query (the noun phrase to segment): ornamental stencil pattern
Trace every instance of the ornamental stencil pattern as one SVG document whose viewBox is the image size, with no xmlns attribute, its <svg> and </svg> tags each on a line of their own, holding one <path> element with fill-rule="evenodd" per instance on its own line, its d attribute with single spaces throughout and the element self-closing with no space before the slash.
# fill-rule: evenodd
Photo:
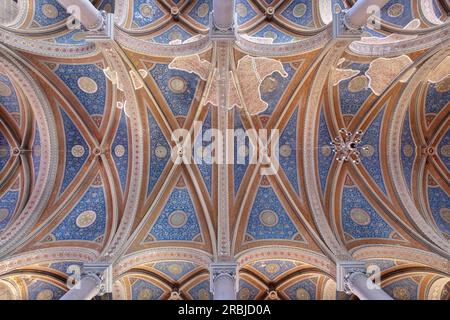
<svg viewBox="0 0 450 320">
<path fill-rule="evenodd" d="M 171 27 L 159 35 L 153 38 L 153 42 L 167 44 L 172 41 L 177 40 L 185 41 L 193 36 L 194 35 L 178 25 L 173 25 L 175 26 Z"/>
<path fill-rule="evenodd" d="M 209 22 L 210 12 L 212 12 L 213 6 L 212 0 L 197 0 L 199 1 L 195 1 L 195 5 L 194 6 L 189 13 L 189 16 L 196 21 L 206 27 L 209 27 Z"/>
<path fill-rule="evenodd" d="M 386 286 L 382 287 L 383 290 L 396 300 L 417 300 L 418 290 L 418 285 L 412 278 L 402 279 L 403 280 L 396 281 Z"/>
<path fill-rule="evenodd" d="M 316 300 L 316 285 L 311 279 L 307 279 L 296 283 L 293 285 L 284 290 L 285 294 L 292 300 Z"/>
<path fill-rule="evenodd" d="M 328 175 L 333 159 L 334 159 L 331 147 L 329 145 L 332 140 L 329 131 L 325 118 L 323 109 L 320 114 L 318 134 L 318 147 L 317 151 L 318 159 L 318 167 L 322 193 L 325 193 L 326 183 Z"/>
<path fill-rule="evenodd" d="M 361 162 L 367 170 L 372 178 L 373 178 L 384 194 L 387 194 L 383 178 L 381 167 L 380 149 L 381 129 L 381 125 L 384 113 L 384 109 L 380 111 L 372 123 L 369 127 L 365 132 L 362 138 L 360 145 L 363 146 L 369 146 L 369 148 L 373 149 L 373 154 L 371 153 L 368 154 L 362 153 L 361 158 Z"/>
<path fill-rule="evenodd" d="M 286 8 L 281 14 L 285 18 L 294 23 L 303 27 L 312 27 L 313 19 L 313 5 L 311 0 L 293 0 Z"/>
<path fill-rule="evenodd" d="M 257 14 L 253 8 L 248 2 L 247 0 L 236 0 L 236 14 L 238 26 L 239 25 L 243 24 L 249 21 L 257 15 Z"/>
<path fill-rule="evenodd" d="M 210 291 L 210 287 L 209 280 L 205 280 L 196 285 L 188 291 L 188 294 L 195 300 L 211 300 L 212 298 Z"/>
<path fill-rule="evenodd" d="M 287 77 L 283 77 L 279 72 L 275 72 L 270 76 L 266 78 L 266 81 L 270 81 L 273 83 L 273 87 L 265 88 L 264 85 L 264 81 L 260 88 L 262 100 L 268 104 L 267 109 L 260 114 L 265 115 L 271 115 L 282 97 L 285 91 L 292 79 L 296 71 L 291 65 L 290 63 L 283 63 L 283 67 L 287 74 Z"/>
<path fill-rule="evenodd" d="M 39 280 L 35 280 L 27 287 L 28 295 L 28 300 L 59 300 L 65 293 L 65 291 L 57 286 L 45 281 Z"/>
<path fill-rule="evenodd" d="M 65 218 L 52 232 L 56 240 L 72 240 L 95 241 L 104 234 L 106 225 L 106 215 L 107 213 L 105 199 L 105 193 L 103 187 L 95 187 L 91 186 L 87 190 L 76 206 L 71 209 L 69 213 Z M 95 219 L 93 223 L 86 227 L 81 227 L 77 225 L 77 219 L 79 215 L 87 211 L 91 211 L 95 212 Z"/>
<path fill-rule="evenodd" d="M 367 99 L 373 93 L 368 86 L 362 87 L 353 87 L 352 84 L 353 78 L 342 80 L 339 84 L 339 94 L 340 104 L 341 110 L 343 115 L 352 115 L 356 114 Z M 363 76 L 369 68 L 368 64 L 352 63 L 345 66 L 345 68 L 341 66 L 341 68 L 355 70 L 359 70 L 360 72 L 358 76 Z"/>
<path fill-rule="evenodd" d="M 150 161 L 149 180 L 147 190 L 147 195 L 153 191 L 154 186 L 159 179 L 160 176 L 167 164 L 170 158 L 171 149 L 165 137 L 149 109 L 147 111 L 148 121 L 149 125 L 150 135 Z"/>
<path fill-rule="evenodd" d="M 91 115 L 101 115 L 104 113 L 106 98 L 106 78 L 101 68 L 95 64 L 60 64 L 55 71 L 55 72 L 73 93 L 77 98 L 87 112 Z M 98 88 L 92 94 L 85 91 L 80 87 L 79 80 L 84 77 L 90 79 Z"/>
<path fill-rule="evenodd" d="M 139 28 L 148 26 L 156 22 L 165 15 L 161 8 L 157 4 L 155 0 L 133 0 L 133 24 Z"/>
<path fill-rule="evenodd" d="M 19 196 L 19 191 L 10 188 L 9 190 L 0 196 L 0 235 L 7 226 L 14 214 L 18 202 Z"/>
<path fill-rule="evenodd" d="M 430 207 L 433 218 L 436 224 L 440 231 L 450 237 L 450 195 L 444 191 L 441 187 L 437 186 L 433 187 L 429 185 L 427 189 L 428 199 L 428 203 Z"/>
<path fill-rule="evenodd" d="M 196 268 L 196 267 L 197 266 L 190 262 L 180 261 L 171 261 L 167 262 L 160 262 L 156 263 L 153 267 L 158 270 L 162 272 L 175 281 L 177 281 L 187 274 L 189 273 Z"/>
<path fill-rule="evenodd" d="M 435 84 L 429 84 L 426 98 L 425 107 L 425 111 L 428 115 L 429 113 L 433 114 L 437 114 L 447 106 L 448 106 L 450 99 L 450 90 L 441 92 L 439 83 Z"/>
<path fill-rule="evenodd" d="M 264 187 L 260 186 L 258 190 L 251 210 L 246 232 L 255 240 L 279 239 L 288 240 L 293 240 L 294 236 L 299 232 L 286 212 L 277 196 L 271 187 Z M 260 218 L 260 214 L 265 210 L 269 210 L 275 213 L 277 217 L 277 223 L 273 226 L 268 226 L 263 224 Z"/>
<path fill-rule="evenodd" d="M 78 129 L 63 109 L 60 109 L 64 127 L 65 139 L 66 143 L 64 176 L 63 179 L 60 192 L 62 193 L 68 186 L 79 172 L 82 167 L 86 161 L 88 157 L 89 152 L 89 148 L 85 140 L 81 134 Z M 72 151 L 75 147 L 78 151 L 79 149 L 78 153 L 73 153 Z"/>
<path fill-rule="evenodd" d="M 124 111 L 120 109 L 120 116 L 119 125 L 117 130 L 115 136 L 111 149 L 112 156 L 114 160 L 119 175 L 122 191 L 125 192 L 125 188 L 127 180 L 128 164 L 128 139 L 127 118 Z"/>
<path fill-rule="evenodd" d="M 294 40 L 294 37 L 282 31 L 275 27 L 271 24 L 266 24 L 265 26 L 255 33 L 252 34 L 253 37 L 267 38 L 271 38 L 273 39 L 273 43 L 286 43 L 290 42 Z"/>
<path fill-rule="evenodd" d="M 151 229 L 150 234 L 158 241 L 194 241 L 195 237 L 201 234 L 197 216 L 189 193 L 187 188 L 174 188 L 157 220 Z M 179 211 L 186 213 L 186 219 L 183 225 L 179 227 L 172 226 L 169 222 L 169 215 L 174 212 Z"/>
<path fill-rule="evenodd" d="M 10 80 L 6 75 L 0 74 L 0 108 L 3 108 L 10 113 L 17 113 L 20 111 L 19 104 L 16 92 L 14 87 Z"/>
<path fill-rule="evenodd" d="M 64 8 L 55 0 L 34 0 L 34 7 L 35 7 L 33 20 L 41 26 L 46 26 L 58 23 L 69 17 Z M 49 7 L 52 10 L 48 10 Z"/>
<path fill-rule="evenodd" d="M 259 292 L 259 289 L 258 289 L 254 286 L 248 282 L 242 279 L 240 279 L 239 284 L 239 291 L 236 297 L 240 300 L 255 300 Z"/>
<path fill-rule="evenodd" d="M 188 113 L 193 102 L 199 82 L 200 78 L 195 74 L 173 69 L 169 69 L 167 64 L 157 64 L 148 72 L 153 78 L 158 86 L 174 116 L 186 116 Z M 176 87 L 172 84 L 175 82 L 180 87 Z"/>
<path fill-rule="evenodd" d="M 0 170 L 2 170 L 10 158 L 11 153 L 10 148 L 11 150 L 11 147 L 8 141 L 1 131 L 0 132 Z"/>
<path fill-rule="evenodd" d="M 149 282 L 142 279 L 137 279 L 132 285 L 132 300 L 158 300 L 164 292 L 163 290 L 152 283 Z"/>
<path fill-rule="evenodd" d="M 351 236 L 353 239 L 370 238 L 390 238 L 393 231 L 392 227 L 386 223 L 382 217 L 377 213 L 357 187 L 345 187 L 342 196 L 342 224 L 344 232 Z M 356 208 L 360 213 L 361 211 L 366 220 L 359 220 L 353 221 L 351 213 Z"/>
<path fill-rule="evenodd" d="M 391 0 L 382 8 L 381 13 L 381 19 L 392 24 L 403 27 L 407 25 L 413 18 L 412 13 L 412 0 Z"/>
<path fill-rule="evenodd" d="M 296 108 L 286 126 L 283 130 L 279 142 L 279 158 L 278 158 L 281 166 L 285 172 L 292 186 L 297 193 L 299 193 L 297 165 L 297 122 L 298 108 Z"/>
<path fill-rule="evenodd" d="M 274 280 L 279 276 L 292 269 L 296 267 L 296 265 L 294 262 L 287 260 L 265 260 L 263 261 L 259 261 L 252 264 L 252 267 L 259 271 L 264 275 L 270 280 Z"/>
<path fill-rule="evenodd" d="M 404 122 L 402 134 L 402 148 L 401 155 L 404 175 L 407 183 L 408 187 L 411 188 L 412 180 L 412 170 L 414 162 L 416 151 L 414 140 L 413 140 L 410 128 L 409 114 L 407 112 Z"/>
</svg>

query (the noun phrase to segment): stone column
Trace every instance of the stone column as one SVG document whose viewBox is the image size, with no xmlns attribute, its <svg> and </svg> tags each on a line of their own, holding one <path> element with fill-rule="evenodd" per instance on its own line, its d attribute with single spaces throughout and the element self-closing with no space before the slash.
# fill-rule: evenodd
<svg viewBox="0 0 450 320">
<path fill-rule="evenodd" d="M 339 261 L 337 264 L 337 274 L 336 278 L 337 286 L 337 290 L 349 294 L 354 294 L 361 300 L 394 300 L 376 284 L 372 282 L 372 281 L 366 273 L 365 261 Z"/>
<path fill-rule="evenodd" d="M 57 0 L 68 12 L 75 15 L 75 18 L 79 19 L 80 23 L 88 30 L 95 30 L 100 29 L 103 25 L 104 19 L 100 11 L 88 0 Z M 76 16 L 79 14 L 79 17 Z"/>
<path fill-rule="evenodd" d="M 215 27 L 221 30 L 225 31 L 231 29 L 234 24 L 235 0 L 213 0 L 213 18 Z"/>
<path fill-rule="evenodd" d="M 81 276 L 79 280 L 75 284 L 67 293 L 60 298 L 60 300 L 90 300 L 99 294 L 112 293 L 112 267 L 110 264 L 102 263 L 85 263 L 83 266 Z"/>
<path fill-rule="evenodd" d="M 217 263 L 212 263 L 210 267 L 210 289 L 213 294 L 213 300 L 236 300 L 236 295 L 238 287 L 237 268 L 237 263 L 221 262 Z"/>
<path fill-rule="evenodd" d="M 93 274 L 89 274 L 82 277 L 79 282 L 72 287 L 65 295 L 60 298 L 60 300 L 90 300 L 96 296 L 100 291 L 101 283 L 101 279 L 97 276 Z"/>
<path fill-rule="evenodd" d="M 370 16 L 376 12 L 382 9 L 390 0 L 358 0 L 351 9 L 349 9 L 345 16 L 345 22 L 346 26 L 350 29 L 357 29 L 367 24 Z"/>
<path fill-rule="evenodd" d="M 371 281 L 365 273 L 359 272 L 351 272 L 346 275 L 346 279 L 344 281 L 347 289 L 347 293 L 351 293 L 356 295 L 360 300 L 394 300 L 390 296 L 377 285 Z"/>
</svg>

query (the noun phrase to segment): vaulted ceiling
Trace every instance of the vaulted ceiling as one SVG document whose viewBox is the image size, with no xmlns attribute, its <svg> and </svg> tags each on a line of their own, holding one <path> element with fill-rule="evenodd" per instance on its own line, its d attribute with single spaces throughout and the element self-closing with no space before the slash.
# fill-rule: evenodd
<svg viewBox="0 0 450 320">
<path fill-rule="evenodd" d="M 211 1 L 108 0 L 92 1 L 98 8 L 115 13 L 116 41 L 96 44 L 83 40 L 84 29 L 68 30 L 65 10 L 54 0 L 19 1 L 17 16 L 0 27 L 0 298 L 21 299 L 57 299 L 67 290 L 68 266 L 98 260 L 114 262 L 114 299 L 165 299 L 177 288 L 184 299 L 209 299 L 209 263 L 218 257 L 219 172 L 216 164 L 178 164 L 171 161 L 172 131 L 183 127 L 191 132 L 195 121 L 203 121 L 203 130 L 219 127 L 219 108 L 204 101 L 210 89 L 210 76 L 168 67 L 175 57 L 197 54 L 201 60 L 214 64 L 220 48 L 208 41 Z M 238 41 L 228 48 L 234 69 L 247 55 L 272 58 L 282 63 L 283 72 L 269 73 L 261 82 L 258 91 L 244 90 L 245 79 L 241 78 L 242 95 L 260 97 L 266 108 L 234 107 L 228 114 L 228 122 L 235 128 L 280 130 L 280 167 L 275 175 L 262 175 L 258 164 L 236 164 L 228 166 L 229 236 L 231 240 L 231 257 L 240 263 L 240 299 L 265 299 L 272 290 L 282 299 L 329 299 L 335 297 L 335 262 L 346 255 L 381 267 L 383 288 L 397 299 L 449 298 L 450 216 L 450 75 L 448 1 L 391 0 L 379 15 L 380 28 L 364 27 L 364 38 L 345 47 L 333 41 L 329 33 L 332 1 L 290 0 L 236 0 Z M 343 127 L 352 132 L 363 131 L 360 164 L 337 162 L 329 144 Z M 235 149 L 235 156 L 248 157 L 249 145 Z M 202 153 L 208 152 L 211 140 L 205 139 L 198 145 Z M 355 1 L 340 1 L 342 7 L 350 7 Z M 267 7 L 274 8 L 274 15 L 267 15 Z"/>
</svg>

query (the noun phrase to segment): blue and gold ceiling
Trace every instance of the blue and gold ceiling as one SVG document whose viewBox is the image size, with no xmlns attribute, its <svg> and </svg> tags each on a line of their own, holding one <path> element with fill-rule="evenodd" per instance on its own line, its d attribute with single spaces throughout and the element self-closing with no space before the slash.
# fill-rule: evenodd
<svg viewBox="0 0 450 320">
<path fill-rule="evenodd" d="M 0 64 L 0 236 L 14 244 L 0 251 L 0 299 L 59 299 L 67 290 L 68 266 L 108 255 L 118 255 L 114 299 L 168 299 L 175 289 L 183 299 L 210 299 L 208 264 L 216 255 L 218 219 L 218 167 L 213 164 L 176 165 L 170 159 L 174 142 L 170 136 L 177 128 L 192 129 L 195 120 L 203 121 L 204 129 L 217 128 L 219 113 L 214 105 L 201 105 L 208 81 L 193 73 L 168 67 L 174 57 L 135 50 L 117 40 L 112 47 L 117 57 L 114 61 L 105 49 L 92 50 L 82 36 L 83 30 L 69 30 L 66 25 L 67 13 L 55 0 L 29 0 L 23 17 L 5 28 L 43 47 L 57 45 L 62 52 L 74 52 L 63 55 L 37 54 L 1 43 Z M 403 55 L 410 63 L 402 76 L 377 86 L 381 73 L 376 56 L 358 54 L 347 48 L 327 70 L 315 120 L 308 122 L 305 115 L 326 48 L 322 47 L 291 55 L 274 57 L 281 62 L 288 76 L 275 73 L 265 78 L 259 89 L 267 109 L 253 116 L 236 107 L 228 116 L 235 129 L 280 129 L 279 173 L 264 177 L 253 163 L 230 165 L 230 228 L 233 255 L 241 262 L 239 299 L 289 299 L 306 300 L 335 298 L 335 270 L 323 266 L 333 260 L 316 217 L 321 213 L 336 240 L 346 252 L 381 267 L 383 288 L 396 299 L 449 299 L 448 274 L 436 267 L 424 252 L 440 255 L 450 254 L 416 223 L 421 220 L 443 241 L 450 241 L 450 80 L 448 58 L 433 66 L 411 93 L 404 113 L 397 117 L 402 95 L 436 49 L 422 49 Z M 118 28 L 123 36 L 140 45 L 174 46 L 208 34 L 212 1 L 101 0 L 92 2 L 101 9 L 122 14 Z M 299 43 L 319 34 L 331 21 L 316 0 L 236 0 L 238 32 L 252 39 L 264 38 L 275 44 Z M 365 36 L 373 41 L 385 41 L 417 19 L 422 35 L 444 23 L 447 14 L 441 0 L 431 0 L 432 13 L 426 12 L 412 0 L 391 0 L 381 12 L 381 30 L 365 29 Z M 360 165 L 336 162 L 329 144 L 342 128 L 363 133 Z M 314 183 L 306 179 L 306 156 L 309 152 L 314 160 Z M 214 63 L 215 49 L 208 45 L 198 53 L 202 60 Z M 107 70 L 122 72 L 129 82 L 112 82 Z M 129 114 L 126 104 L 131 104 L 126 86 L 132 89 L 137 112 Z M 236 45 L 232 50 L 234 64 L 248 53 Z M 234 156 L 248 158 L 249 144 L 236 148 Z M 304 135 L 314 131 L 314 145 L 305 145 Z M 399 143 L 391 145 L 394 127 L 400 131 Z M 202 153 L 211 152 L 205 140 L 197 146 Z M 401 248 L 402 257 L 394 257 L 389 248 Z M 340 1 L 341 6 L 350 7 L 355 1 Z M 310 197 L 314 184 L 318 198 Z M 323 213 L 314 211 L 319 201 Z M 268 7 L 275 9 L 268 18 Z M 398 185 L 407 186 L 399 193 Z M 32 218 L 26 214 L 33 207 Z M 16 230 L 26 230 L 16 237 Z"/>
</svg>

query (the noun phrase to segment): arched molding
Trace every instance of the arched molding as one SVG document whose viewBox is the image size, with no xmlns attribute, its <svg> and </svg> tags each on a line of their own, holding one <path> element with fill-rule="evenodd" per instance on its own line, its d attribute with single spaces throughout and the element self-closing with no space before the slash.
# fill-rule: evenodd
<svg viewBox="0 0 450 320">
<path fill-rule="evenodd" d="M 29 15 L 30 12 L 32 12 L 32 8 L 30 5 L 34 6 L 35 1 L 23 0 L 18 0 L 18 11 L 16 17 L 10 22 L 4 25 L 4 26 L 12 28 L 19 28 L 26 20 Z"/>
<path fill-rule="evenodd" d="M 359 55 L 377 57 L 393 57 L 407 54 L 440 46 L 444 46 L 444 41 L 449 37 L 450 31 L 450 24 L 447 24 L 436 31 L 413 38 L 409 38 L 405 40 L 389 43 L 373 44 L 361 41 L 355 41 L 348 47 L 352 52 Z"/>
<path fill-rule="evenodd" d="M 129 9 L 133 4 L 133 0 L 115 0 L 114 7 L 114 19 L 116 24 L 120 26 L 122 26 L 125 24 L 127 16 Z"/>
<path fill-rule="evenodd" d="M 442 272 L 450 274 L 450 262 L 445 258 L 431 252 L 418 249 L 391 245 L 382 245 L 380 246 L 375 245 L 371 246 L 364 246 L 351 250 L 352 257 L 357 260 L 384 259 L 403 260 L 421 264 Z"/>
<path fill-rule="evenodd" d="M 433 281 L 429 286 L 427 292 L 427 299 L 430 300 L 440 300 L 443 291 L 448 283 L 450 283 L 450 277 L 440 277 Z"/>
<path fill-rule="evenodd" d="M 118 280 L 114 282 L 113 287 L 112 296 L 113 294 L 113 300 L 127 300 L 127 292 L 124 285 L 123 281 L 119 280 Z"/>
<path fill-rule="evenodd" d="M 128 270 L 140 265 L 154 262 L 171 260 L 172 261 L 179 260 L 184 261 L 188 261 L 203 267 L 209 268 L 209 265 L 212 261 L 212 256 L 206 252 L 194 249 L 166 248 L 159 249 L 146 250 L 127 255 L 116 262 L 113 272 L 115 276 L 119 276 Z"/>
<path fill-rule="evenodd" d="M 332 260 L 325 256 L 309 250 L 283 246 L 267 246 L 243 251 L 236 255 L 235 258 L 239 266 L 241 267 L 254 262 L 262 260 L 271 260 L 278 259 L 293 260 L 307 264 L 317 268 L 329 274 L 335 275 L 336 270 L 335 265 Z"/>
<path fill-rule="evenodd" d="M 297 55 L 318 49 L 323 47 L 332 40 L 331 28 L 327 28 L 327 29 L 315 35 L 295 42 L 287 43 L 267 44 L 256 42 L 252 38 L 245 35 L 238 34 L 236 44 L 237 47 L 247 53 L 253 55 L 269 57 L 277 57 Z"/>
<path fill-rule="evenodd" d="M 316 166 L 317 162 L 317 154 L 310 151 L 310 148 L 303 148 L 303 161 L 306 192 L 309 206 L 314 218 L 315 223 L 324 241 L 333 253 L 336 260 L 344 260 L 349 257 L 348 252 L 338 240 L 332 230 L 326 218 L 319 188 L 319 178 Z M 332 43 L 335 47 L 330 49 L 324 57 L 312 83 L 305 112 L 304 131 L 302 144 L 305 146 L 316 146 L 317 142 L 317 124 L 318 122 L 323 89 L 332 67 L 336 64 L 339 58 L 341 57 L 347 46 L 346 42 L 337 41 Z"/>
<path fill-rule="evenodd" d="M 98 53 L 95 43 L 89 42 L 85 44 L 77 45 L 57 44 L 59 43 L 36 40 L 16 34 L 0 26 L 0 43 L 10 46 L 15 49 L 33 54 L 51 57 L 70 58 L 94 56 Z"/>
<path fill-rule="evenodd" d="M 78 261 L 81 262 L 90 262 L 95 260 L 97 256 L 97 252 L 94 250 L 82 248 L 51 248 L 47 249 L 41 249 L 28 252 L 23 254 L 15 255 L 7 259 L 0 262 L 0 275 L 4 274 L 16 269 L 35 264 L 50 262 Z"/>
<path fill-rule="evenodd" d="M 151 53 L 151 56 L 156 57 L 160 56 L 165 57 L 172 57 L 185 56 L 198 53 L 207 50 L 210 46 L 211 42 L 208 36 L 200 36 L 192 42 L 187 42 L 180 44 L 168 44 L 156 43 L 140 39 L 129 35 L 125 32 L 116 28 L 115 40 L 123 47 L 128 50 L 138 53 L 145 54 Z"/>
<path fill-rule="evenodd" d="M 395 125 L 403 122 L 410 105 L 411 98 L 419 85 L 429 74 L 436 67 L 447 57 L 450 51 L 448 48 L 441 51 L 439 46 L 434 52 L 436 53 L 431 56 L 413 76 L 407 85 L 404 89 L 392 116 L 388 130 L 387 142 L 390 147 L 387 150 L 387 160 L 388 169 L 398 197 L 406 211 L 409 215 L 417 227 L 433 242 L 443 250 L 442 254 L 448 257 L 450 250 L 450 243 L 439 234 L 428 224 L 415 204 L 408 187 L 403 176 L 402 163 L 400 151 L 401 151 L 401 142 L 402 126 Z"/>
<path fill-rule="evenodd" d="M 105 250 L 102 254 L 107 258 L 116 255 L 126 241 L 129 234 L 137 211 L 139 206 L 139 199 L 143 183 L 144 158 L 143 135 L 143 127 L 135 92 L 132 82 L 128 75 L 128 70 L 125 66 L 119 54 L 113 46 L 105 44 L 102 48 L 105 58 L 112 69 L 117 71 L 119 80 L 123 85 L 125 98 L 127 102 L 126 113 L 130 122 L 130 127 L 132 132 L 131 136 L 132 156 L 129 156 L 132 160 L 131 168 L 129 174 L 130 178 L 130 182 L 128 190 L 128 196 L 123 214 L 117 230 L 110 243 L 106 246 Z"/>
<path fill-rule="evenodd" d="M 418 2 L 420 11 L 425 19 L 427 20 L 427 22 L 435 25 L 439 25 L 444 23 L 436 14 L 434 7 L 433 0 L 422 0 Z"/>
<path fill-rule="evenodd" d="M 23 238 L 40 216 L 46 205 L 52 191 L 56 176 L 56 167 L 53 163 L 57 163 L 58 155 L 57 134 L 55 120 L 50 108 L 49 103 L 38 85 L 34 82 L 32 77 L 18 61 L 11 57 L 8 53 L 4 53 L 0 58 L 0 71 L 5 72 L 15 84 L 25 92 L 30 106 L 33 110 L 40 134 L 41 153 L 41 157 L 39 174 L 36 181 L 35 188 L 30 195 L 28 202 L 12 224 L 6 229 L 5 229 L 0 237 L 0 257 L 8 252 L 18 244 Z"/>
</svg>

